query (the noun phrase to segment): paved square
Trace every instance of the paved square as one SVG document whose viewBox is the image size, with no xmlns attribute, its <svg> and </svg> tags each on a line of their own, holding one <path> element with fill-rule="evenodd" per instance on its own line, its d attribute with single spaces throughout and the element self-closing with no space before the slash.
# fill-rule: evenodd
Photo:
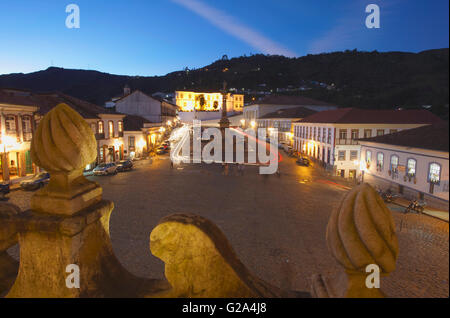
<svg viewBox="0 0 450 318">
<path fill-rule="evenodd" d="M 115 207 L 111 219 L 111 237 L 115 253 L 127 269 L 136 275 L 153 278 L 163 278 L 164 264 L 151 254 L 149 248 L 149 234 L 161 218 L 170 214 L 183 212 L 199 214 L 215 222 L 223 231 L 242 261 L 252 272 L 272 284 L 297 290 L 309 290 L 309 281 L 312 274 L 334 272 L 339 268 L 327 250 L 325 238 L 325 230 L 330 214 L 345 194 L 347 190 L 328 181 L 319 169 L 297 166 L 294 159 L 285 156 L 280 165 L 281 177 L 259 175 L 256 167 L 245 167 L 244 176 L 239 176 L 236 169 L 231 169 L 229 176 L 223 176 L 220 165 L 183 165 L 170 168 L 170 161 L 167 155 L 154 159 L 152 163 L 148 160 L 137 162 L 136 167 L 133 171 L 105 177 L 88 177 L 103 185 L 105 199 L 114 201 Z M 448 224 L 427 216 L 405 215 L 394 211 L 400 248 L 397 270 L 381 282 L 383 290 L 391 297 L 449 297 Z M 28 208 L 32 192 L 18 191 L 10 194 L 10 202 L 17 204 L 23 209 Z M 10 252 L 17 255 L 17 247 Z"/>
</svg>

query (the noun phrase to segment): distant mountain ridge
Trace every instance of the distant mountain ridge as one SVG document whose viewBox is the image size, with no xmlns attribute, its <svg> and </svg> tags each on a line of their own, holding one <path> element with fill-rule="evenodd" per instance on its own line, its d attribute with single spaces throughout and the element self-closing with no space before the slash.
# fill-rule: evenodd
<svg viewBox="0 0 450 318">
<path fill-rule="evenodd" d="M 123 88 L 127 83 L 133 90 L 139 89 L 148 94 L 156 92 L 172 92 L 176 90 L 219 90 L 222 86 L 222 82 L 226 80 L 229 88 L 274 91 L 278 88 L 295 87 L 307 87 L 304 91 L 290 91 L 285 94 L 299 94 L 347 107 L 377 108 L 414 107 L 433 104 L 432 111 L 442 116 L 448 116 L 449 84 L 449 48 L 414 53 L 398 52 L 371 52 L 349 51 L 312 55 L 296 58 L 289 58 L 281 56 L 256 55 L 218 60 L 203 68 L 173 72 L 163 76 L 130 76 L 116 75 L 89 70 L 79 70 L 51 67 L 45 70 L 27 74 L 17 73 L 0 76 L 0 87 L 28 89 L 34 91 L 59 91 L 102 106 L 105 101 L 122 94 Z M 323 87 L 310 83 L 327 83 Z"/>
</svg>

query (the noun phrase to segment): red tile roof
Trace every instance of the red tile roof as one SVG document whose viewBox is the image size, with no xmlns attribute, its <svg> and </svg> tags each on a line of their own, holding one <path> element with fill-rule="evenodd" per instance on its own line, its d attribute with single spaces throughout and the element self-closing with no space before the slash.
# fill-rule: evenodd
<svg viewBox="0 0 450 318">
<path fill-rule="evenodd" d="M 0 103 L 15 105 L 34 106 L 39 108 L 39 114 L 44 115 L 60 103 L 64 103 L 68 105 L 78 112 L 84 118 L 99 118 L 98 114 L 121 114 L 111 110 L 59 92 L 45 93 L 39 93 L 37 94 L 20 90 L 4 89 L 0 89 Z"/>
<path fill-rule="evenodd" d="M 276 118 L 303 118 L 311 115 L 316 113 L 316 111 L 303 107 L 299 107 L 297 108 L 293 108 L 283 109 L 273 112 L 272 112 L 261 117 L 259 118 L 261 119 Z"/>
<path fill-rule="evenodd" d="M 11 92 L 7 90 L 0 89 L 0 104 L 18 105 L 25 106 L 37 106 L 30 98 L 30 94 L 24 94 L 24 95 Z"/>
<path fill-rule="evenodd" d="M 270 95 L 260 100 L 254 101 L 248 105 L 288 105 L 309 106 L 332 106 L 331 104 L 324 102 L 301 96 L 274 95 Z"/>
<path fill-rule="evenodd" d="M 352 108 L 342 108 L 334 110 L 322 111 L 302 119 L 297 122 L 312 123 L 347 123 L 362 124 L 366 123 L 379 124 L 432 124 L 441 122 L 441 119 L 429 111 L 421 109 L 413 110 L 371 110 Z"/>
<path fill-rule="evenodd" d="M 144 123 L 151 123 L 151 121 L 147 120 L 147 119 L 140 116 L 132 115 L 126 115 L 123 120 L 124 128 L 125 131 L 139 131 L 144 127 Z"/>
<path fill-rule="evenodd" d="M 446 122 L 442 122 L 437 124 L 429 125 L 413 129 L 404 130 L 396 133 L 370 138 L 360 139 L 361 141 L 365 141 L 385 144 L 409 147 L 449 152 L 449 124 Z"/>
</svg>

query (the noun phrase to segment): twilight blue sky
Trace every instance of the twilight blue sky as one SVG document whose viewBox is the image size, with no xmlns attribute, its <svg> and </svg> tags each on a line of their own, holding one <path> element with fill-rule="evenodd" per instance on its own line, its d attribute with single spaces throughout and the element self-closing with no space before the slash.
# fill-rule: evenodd
<svg viewBox="0 0 450 318">
<path fill-rule="evenodd" d="M 449 46 L 449 0 L 237 0 L 38 0 L 0 0 L 0 74 L 19 72 L 27 73 L 47 68 L 52 65 L 66 68 L 93 69 L 116 74 L 149 76 L 161 75 L 187 67 L 201 67 L 216 60 L 226 53 L 230 57 L 254 53 L 276 53 L 293 56 L 301 56 L 311 53 L 329 52 L 348 49 L 388 51 L 408 51 L 415 52 Z M 381 11 L 381 29 L 367 29 L 365 25 L 365 8 L 370 3 L 379 4 Z M 65 7 L 73 2 L 80 7 L 81 29 L 68 29 L 65 25 L 66 16 Z"/>
</svg>

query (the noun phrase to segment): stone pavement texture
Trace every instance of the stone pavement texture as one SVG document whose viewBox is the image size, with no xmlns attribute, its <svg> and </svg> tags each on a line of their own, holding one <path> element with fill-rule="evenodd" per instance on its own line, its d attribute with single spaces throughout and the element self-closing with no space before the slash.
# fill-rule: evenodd
<svg viewBox="0 0 450 318">
<path fill-rule="evenodd" d="M 316 273 L 331 274 L 340 269 L 326 247 L 325 232 L 331 211 L 337 206 L 348 189 L 324 181 L 326 177 L 319 170 L 297 166 L 294 159 L 285 157 L 280 164 L 281 177 L 259 175 L 256 167 L 245 167 L 244 176 L 237 176 L 237 169 L 231 168 L 230 175 L 224 176 L 219 165 L 184 165 L 171 168 L 168 156 L 163 156 L 153 160 L 139 162 L 134 171 L 103 177 L 88 177 L 102 184 L 104 191 L 104 198 L 114 201 L 115 207 L 111 219 L 111 237 L 115 253 L 124 266 L 134 274 L 144 277 L 164 278 L 164 264 L 149 252 L 149 235 L 160 219 L 172 213 L 194 213 L 210 219 L 223 231 L 241 260 L 252 273 L 274 285 L 295 290 L 309 290 L 311 276 Z M 425 215 L 405 214 L 393 211 L 399 241 L 400 251 L 396 270 L 388 277 L 381 280 L 381 287 L 390 297 L 449 297 L 449 224 Z M 29 202 L 32 192 L 16 191 L 10 194 L 10 201 L 23 209 L 29 208 Z M 12 256 L 18 257 L 18 247 L 10 249 Z"/>
</svg>

